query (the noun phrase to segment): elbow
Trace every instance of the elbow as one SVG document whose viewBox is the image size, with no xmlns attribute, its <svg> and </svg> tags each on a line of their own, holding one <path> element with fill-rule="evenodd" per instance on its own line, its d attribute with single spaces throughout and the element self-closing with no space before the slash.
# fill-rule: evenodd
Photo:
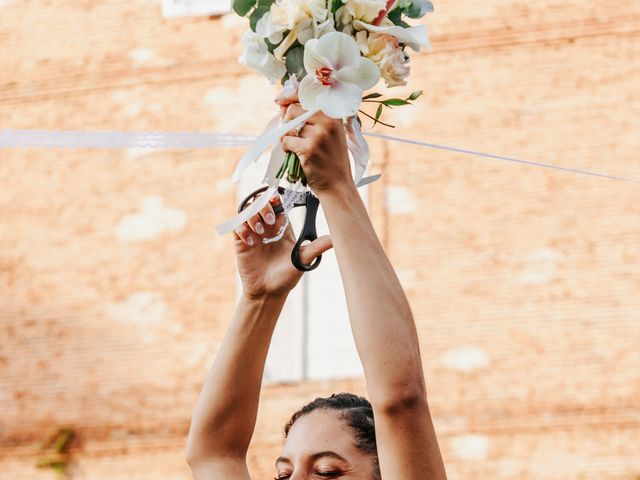
<svg viewBox="0 0 640 480">
<path fill-rule="evenodd" d="M 378 410 L 384 415 L 390 417 L 396 417 L 427 410 L 428 406 L 426 393 L 424 389 L 417 386 L 414 388 L 407 388 L 399 389 L 383 397 L 378 403 Z"/>
<path fill-rule="evenodd" d="M 212 456 L 211 449 L 206 447 L 203 443 L 202 439 L 198 439 L 190 434 L 187 440 L 184 452 L 184 457 L 189 466 L 193 467 L 198 464 L 202 463 L 202 461 Z"/>
<path fill-rule="evenodd" d="M 198 452 L 197 448 L 195 447 L 191 438 L 188 438 L 187 443 L 185 447 L 184 453 L 184 457 L 188 465 L 192 467 L 196 464 L 201 456 Z"/>
<path fill-rule="evenodd" d="M 184 452 L 184 457 L 188 465 L 193 468 L 216 459 L 244 459 L 246 456 L 248 445 L 240 442 L 226 441 L 222 442 L 216 441 L 215 435 L 206 436 L 190 435 L 187 440 Z"/>
</svg>

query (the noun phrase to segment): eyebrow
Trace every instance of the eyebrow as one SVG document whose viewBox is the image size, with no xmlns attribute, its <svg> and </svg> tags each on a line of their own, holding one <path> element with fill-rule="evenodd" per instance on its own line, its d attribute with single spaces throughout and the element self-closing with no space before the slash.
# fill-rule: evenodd
<svg viewBox="0 0 640 480">
<path fill-rule="evenodd" d="M 335 452 L 331 451 L 322 451 L 311 455 L 310 459 L 313 461 L 319 460 L 318 459 L 327 457 L 342 461 L 348 464 L 348 461 L 342 456 Z M 290 459 L 282 456 L 276 460 L 275 464 L 282 463 L 287 463 L 291 464 L 292 463 Z"/>
</svg>

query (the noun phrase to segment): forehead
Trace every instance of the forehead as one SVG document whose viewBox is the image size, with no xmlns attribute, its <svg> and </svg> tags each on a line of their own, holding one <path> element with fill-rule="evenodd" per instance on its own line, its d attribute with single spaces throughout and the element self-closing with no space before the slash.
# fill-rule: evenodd
<svg viewBox="0 0 640 480">
<path fill-rule="evenodd" d="M 292 459 L 314 454 L 321 451 L 332 450 L 348 459 L 359 455 L 350 428 L 337 411 L 317 409 L 300 417 L 291 428 L 284 447 L 282 455 Z"/>
</svg>

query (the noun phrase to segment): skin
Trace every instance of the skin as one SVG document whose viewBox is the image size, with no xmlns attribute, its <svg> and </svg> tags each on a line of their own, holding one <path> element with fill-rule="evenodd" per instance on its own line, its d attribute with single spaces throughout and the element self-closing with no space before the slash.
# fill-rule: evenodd
<svg viewBox="0 0 640 480">
<path fill-rule="evenodd" d="M 276 478 L 282 480 L 339 478 L 345 480 L 372 480 L 374 476 L 374 465 L 372 459 L 357 448 L 353 439 L 350 429 L 335 411 L 317 409 L 299 418 L 291 428 L 281 455 L 276 461 L 276 466 L 278 474 Z"/>
<path fill-rule="evenodd" d="M 380 470 L 383 480 L 447 479 L 430 414 L 415 325 L 409 304 L 392 267 L 376 235 L 366 210 L 353 183 L 342 123 L 319 113 L 308 121 L 300 133 L 290 132 L 283 139 L 284 149 L 297 153 L 310 186 L 322 204 L 331 234 L 307 245 L 301 252 L 302 261 L 309 263 L 318 255 L 334 246 L 344 286 L 353 336 L 364 369 L 369 399 L 374 411 Z M 225 338 L 203 386 L 191 423 L 186 454 L 196 480 L 246 480 L 250 478 L 246 462 L 246 455 L 255 425 L 262 377 L 270 340 L 286 297 L 302 276 L 290 263 L 290 253 L 295 241 L 290 228 L 282 241 L 266 245 L 260 240 L 265 236 L 273 237 L 285 220 L 273 214 L 273 208 L 269 205 L 235 233 L 234 245 L 243 291 Z M 292 428 L 281 456 L 289 460 L 278 462 L 277 467 L 287 480 L 315 480 L 329 478 L 373 480 L 372 460 L 357 450 L 347 425 L 331 412 L 313 412 L 300 418 Z M 339 476 L 321 475 L 324 462 L 342 462 Z M 292 103 L 286 107 L 286 121 L 304 113 L 298 104 Z M 345 460 L 323 458 L 314 460 L 314 456 L 329 449 Z"/>
</svg>

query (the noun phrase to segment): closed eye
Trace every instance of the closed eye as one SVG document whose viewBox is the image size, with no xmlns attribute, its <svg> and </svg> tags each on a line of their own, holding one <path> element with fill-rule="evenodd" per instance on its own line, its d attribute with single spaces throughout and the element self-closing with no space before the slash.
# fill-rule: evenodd
<svg viewBox="0 0 640 480">
<path fill-rule="evenodd" d="M 338 478 L 343 475 L 343 472 L 337 470 L 335 471 L 318 472 L 316 475 L 323 478 L 333 479 Z"/>
</svg>

